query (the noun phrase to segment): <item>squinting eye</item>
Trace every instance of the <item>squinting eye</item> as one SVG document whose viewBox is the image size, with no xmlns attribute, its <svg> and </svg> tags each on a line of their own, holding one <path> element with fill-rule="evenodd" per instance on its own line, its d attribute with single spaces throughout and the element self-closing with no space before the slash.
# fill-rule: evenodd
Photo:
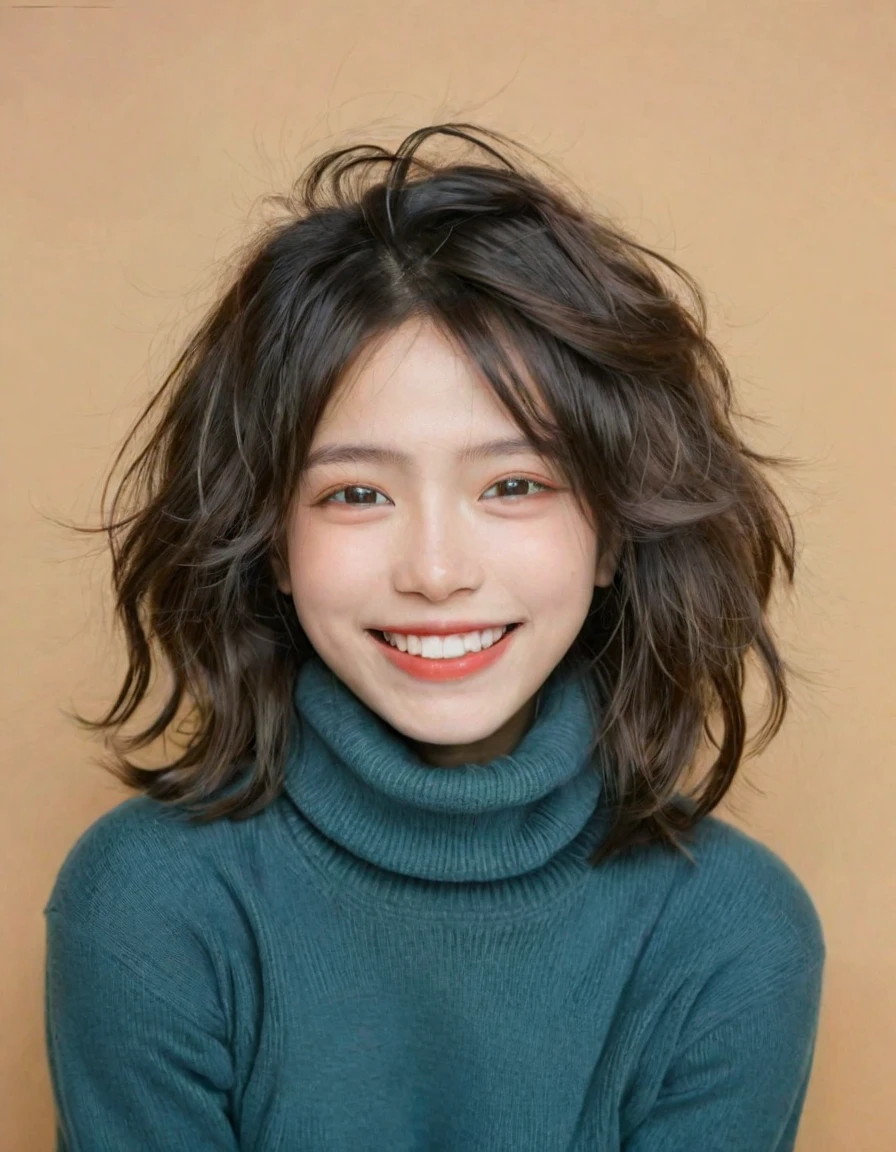
<svg viewBox="0 0 896 1152">
<path fill-rule="evenodd" d="M 374 503 L 367 499 L 359 501 L 341 500 L 335 500 L 335 497 L 347 492 L 362 493 L 373 493 L 374 495 L 381 494 L 374 489 L 362 486 L 348 486 L 329 495 L 320 503 L 341 503 L 351 506 L 368 506 Z"/>
<path fill-rule="evenodd" d="M 497 482 L 491 488 L 497 488 L 503 485 L 526 484 L 535 486 L 546 491 L 549 490 L 548 486 L 532 479 L 523 477 L 511 477 Z M 504 496 L 511 498 L 518 497 L 526 493 L 512 492 Z"/>
</svg>

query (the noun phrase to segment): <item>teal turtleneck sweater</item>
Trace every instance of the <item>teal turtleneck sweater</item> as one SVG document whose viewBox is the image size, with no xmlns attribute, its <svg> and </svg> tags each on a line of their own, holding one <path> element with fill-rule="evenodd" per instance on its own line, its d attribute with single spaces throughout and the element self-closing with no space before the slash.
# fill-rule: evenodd
<svg viewBox="0 0 896 1152">
<path fill-rule="evenodd" d="M 813 1061 L 826 945 L 813 901 L 787 864 L 760 843 L 712 816 L 701 823 L 691 849 L 696 863 L 655 845 L 590 868 L 585 857 L 606 829 L 599 768 L 586 755 L 592 724 L 581 684 L 556 670 L 543 687 L 538 717 L 512 754 L 450 770 L 430 767 L 315 656 L 296 679 L 295 703 L 301 716 L 281 795 L 255 818 L 198 825 L 142 795 L 127 799 L 91 825 L 67 854 L 47 903 L 46 1036 L 56 1109 L 59 1152 L 704 1152 L 788 1152 L 793 1146 Z"/>
</svg>

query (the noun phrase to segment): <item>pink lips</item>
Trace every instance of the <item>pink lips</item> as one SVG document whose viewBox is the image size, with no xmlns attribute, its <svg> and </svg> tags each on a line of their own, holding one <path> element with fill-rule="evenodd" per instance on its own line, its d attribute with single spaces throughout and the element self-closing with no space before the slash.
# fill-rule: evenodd
<svg viewBox="0 0 896 1152">
<path fill-rule="evenodd" d="M 520 629 L 509 628 L 490 648 L 477 652 L 469 652 L 460 657 L 441 659 L 430 659 L 402 652 L 372 631 L 367 633 L 383 654 L 396 668 L 418 679 L 433 682 L 460 679 L 485 670 L 498 661 L 508 648 L 513 638 Z M 429 631 L 423 633 L 433 635 L 450 633 Z M 478 631 L 478 627 L 465 627 L 465 631 Z"/>
</svg>

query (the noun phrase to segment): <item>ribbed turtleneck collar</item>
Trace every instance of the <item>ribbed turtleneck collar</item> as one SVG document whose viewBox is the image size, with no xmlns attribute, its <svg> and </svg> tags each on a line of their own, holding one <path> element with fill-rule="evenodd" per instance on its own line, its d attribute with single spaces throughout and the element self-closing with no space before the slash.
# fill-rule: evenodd
<svg viewBox="0 0 896 1152">
<path fill-rule="evenodd" d="M 541 869 L 569 849 L 589 823 L 601 794 L 600 760 L 588 752 L 594 721 L 581 682 L 556 668 L 542 687 L 537 716 L 513 752 L 486 763 L 444 768 L 425 763 L 397 731 L 364 704 L 316 655 L 299 670 L 293 697 L 301 723 L 286 772 L 285 791 L 308 822 L 352 856 L 391 873 L 420 880 L 455 882 L 498 881 Z"/>
</svg>

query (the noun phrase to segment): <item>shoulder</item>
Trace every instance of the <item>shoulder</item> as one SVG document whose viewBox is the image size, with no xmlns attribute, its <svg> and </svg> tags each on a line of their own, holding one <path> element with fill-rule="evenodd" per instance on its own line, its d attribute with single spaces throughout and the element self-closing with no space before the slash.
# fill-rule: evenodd
<svg viewBox="0 0 896 1152">
<path fill-rule="evenodd" d="M 707 910 L 718 920 L 718 927 L 730 932 L 735 941 L 766 942 L 780 951 L 790 951 L 807 964 L 820 965 L 824 960 L 826 949 L 823 925 L 816 905 L 805 884 L 783 857 L 757 838 L 718 817 L 710 815 L 696 827 L 691 849 L 697 865 L 692 871 L 692 891 L 696 898 L 707 899 Z"/>
<path fill-rule="evenodd" d="M 213 826 L 191 823 L 184 812 L 142 796 L 134 796 L 116 805 L 92 822 L 78 837 L 67 852 L 58 871 L 45 908 L 61 913 L 74 920 L 94 920 L 123 914 L 128 908 L 148 910 L 153 904 L 163 903 L 169 907 L 173 898 L 194 899 L 201 891 L 210 841 L 220 835 Z"/>
<path fill-rule="evenodd" d="M 657 929 L 665 966 L 673 965 L 680 1006 L 691 1006 L 693 1027 L 705 1032 L 729 1019 L 759 1010 L 761 1005 L 785 1005 L 804 1022 L 796 1026 L 809 1028 L 816 1016 L 821 993 L 826 947 L 822 923 L 814 900 L 794 869 L 778 854 L 755 837 L 711 814 L 696 825 L 686 843 L 694 864 L 677 852 L 674 859 L 662 850 L 663 864 L 656 858 L 651 880 L 656 886 Z"/>
<path fill-rule="evenodd" d="M 609 922 L 621 938 L 628 934 L 643 986 L 665 1004 L 671 1021 L 693 1012 L 693 1026 L 705 1032 L 744 1012 L 751 1013 L 765 1005 L 789 1003 L 802 1012 L 804 1020 L 811 1020 L 820 998 L 826 949 L 821 917 L 806 885 L 782 856 L 753 836 L 711 813 L 680 838 L 687 853 L 654 842 L 615 856 L 594 871 L 594 901 L 589 907 L 588 926 L 601 940 Z"/>
<path fill-rule="evenodd" d="M 208 838 L 204 827 L 198 837 L 190 835 L 182 814 L 142 795 L 129 798 L 100 816 L 81 833 L 65 855 L 45 906 L 48 978 L 57 988 L 78 987 L 79 995 L 95 1001 L 138 979 L 141 991 L 178 1007 L 205 1023 L 216 1024 L 221 1020 L 216 971 L 204 929 L 202 867 L 198 839 Z"/>
<path fill-rule="evenodd" d="M 265 810 L 245 821 L 218 820 L 199 824 L 182 811 L 141 795 L 129 798 L 100 816 L 83 831 L 65 855 L 45 905 L 48 958 L 57 970 L 82 971 L 86 958 L 103 973 L 126 969 L 159 996 L 207 1019 L 220 1018 L 219 991 L 229 980 L 229 970 L 244 943 L 243 888 L 250 885 L 260 854 L 252 850 L 268 821 Z M 233 882 L 234 873 L 246 877 L 242 886 Z"/>
<path fill-rule="evenodd" d="M 785 859 L 762 841 L 716 815 L 710 813 L 680 838 L 685 851 L 653 842 L 610 859 L 605 881 L 620 893 L 615 897 L 630 909 L 638 908 L 663 947 L 677 950 L 683 961 L 722 963 L 734 954 L 760 953 L 775 962 L 820 965 L 825 956 L 825 940 L 821 917 L 807 886 Z"/>
</svg>

